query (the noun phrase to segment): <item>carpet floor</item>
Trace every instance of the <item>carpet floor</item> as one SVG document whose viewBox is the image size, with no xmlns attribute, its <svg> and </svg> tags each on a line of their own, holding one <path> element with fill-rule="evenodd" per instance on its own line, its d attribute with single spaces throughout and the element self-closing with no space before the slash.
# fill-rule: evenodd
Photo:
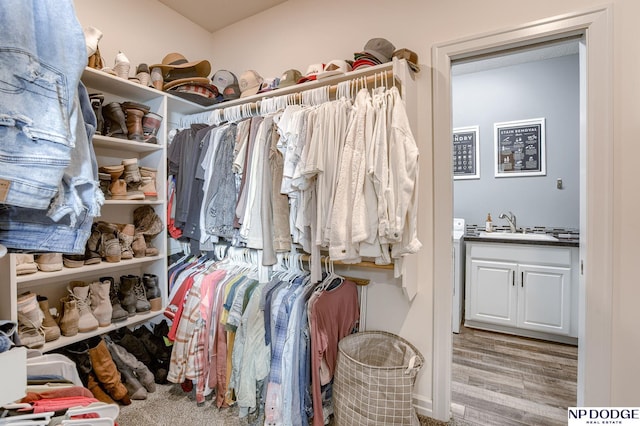
<svg viewBox="0 0 640 426">
<path fill-rule="evenodd" d="M 212 399 L 208 397 L 202 406 L 196 405 L 194 393 L 185 393 L 179 385 L 169 384 L 167 385 L 157 385 L 156 392 L 148 394 L 148 399 L 134 401 L 128 406 L 120 406 L 120 413 L 117 422 L 120 426 L 162 426 L 177 425 L 200 426 L 242 426 L 250 424 L 247 418 L 239 419 L 237 407 L 218 409 Z M 438 422 L 432 419 L 419 416 L 421 426 L 446 425 L 447 423 Z"/>
</svg>

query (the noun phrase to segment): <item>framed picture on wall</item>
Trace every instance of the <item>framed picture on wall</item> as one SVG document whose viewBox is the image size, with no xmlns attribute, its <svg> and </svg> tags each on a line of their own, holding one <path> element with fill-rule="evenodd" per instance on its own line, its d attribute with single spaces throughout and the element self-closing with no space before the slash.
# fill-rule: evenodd
<svg viewBox="0 0 640 426">
<path fill-rule="evenodd" d="M 508 177 L 539 176 L 546 175 L 545 134 L 545 118 L 540 118 L 525 120 L 494 123 L 495 155 L 495 177 Z"/>
<path fill-rule="evenodd" d="M 479 161 L 479 126 L 470 126 L 453 129 L 453 175 L 455 180 L 464 179 L 480 179 Z"/>
</svg>

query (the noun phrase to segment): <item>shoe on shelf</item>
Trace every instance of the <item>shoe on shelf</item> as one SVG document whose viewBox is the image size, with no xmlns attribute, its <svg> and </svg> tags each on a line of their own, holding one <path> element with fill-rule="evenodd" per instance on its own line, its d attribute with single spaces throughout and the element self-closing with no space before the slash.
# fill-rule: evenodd
<svg viewBox="0 0 640 426">
<path fill-rule="evenodd" d="M 150 71 L 148 65 L 145 63 L 141 63 L 137 66 L 136 71 L 136 77 L 141 85 L 148 87 L 150 84 L 150 78 L 151 80 Z"/>
<path fill-rule="evenodd" d="M 134 240 L 134 236 L 135 228 L 133 224 L 117 224 L 118 231 L 117 233 L 120 245 L 121 251 L 121 258 L 126 260 L 134 258 L 134 253 L 132 248 L 132 244 Z"/>
<path fill-rule="evenodd" d="M 150 111 L 150 107 L 146 105 L 131 101 L 128 101 L 121 104 L 125 113 L 128 135 L 128 139 L 140 142 L 144 142 L 143 123 L 143 117 Z"/>
<path fill-rule="evenodd" d="M 91 290 L 89 284 L 83 281 L 70 281 L 67 287 L 70 298 L 76 301 L 79 316 L 78 327 L 78 332 L 90 332 L 97 329 L 99 326 L 99 322 L 93 314 L 91 310 L 90 292 Z"/>
<path fill-rule="evenodd" d="M 37 256 L 35 260 L 37 264 L 39 270 L 46 272 L 52 272 L 62 270 L 63 266 L 63 260 L 62 253 L 44 253 Z"/>
<path fill-rule="evenodd" d="M 96 117 L 96 126 L 95 133 L 101 135 L 103 134 L 104 128 L 104 120 L 102 112 L 102 107 L 104 100 L 104 96 L 100 93 L 93 93 L 88 95 L 91 103 L 92 108 Z"/>
<path fill-rule="evenodd" d="M 77 335 L 79 324 L 79 313 L 76 300 L 68 295 L 61 299 L 60 298 L 61 307 L 61 311 L 58 322 L 62 335 L 68 337 Z"/>
<path fill-rule="evenodd" d="M 145 273 L 142 278 L 145 290 L 146 297 L 149 302 L 152 311 L 160 311 L 162 308 L 162 299 L 160 290 L 159 285 L 159 280 L 157 275 Z"/>
<path fill-rule="evenodd" d="M 56 340 L 60 337 L 61 331 L 58 325 L 51 314 L 47 297 L 39 295 L 37 295 L 38 304 L 44 316 L 42 324 L 43 332 L 44 330 L 45 341 L 48 342 Z"/>
<path fill-rule="evenodd" d="M 33 254 L 27 254 L 19 253 L 15 255 L 16 269 L 16 275 L 24 275 L 34 273 L 38 271 L 37 263 L 36 265 Z"/>
<path fill-rule="evenodd" d="M 98 321 L 99 327 L 105 327 L 111 324 L 113 308 L 109 297 L 111 284 L 108 280 L 102 281 L 90 282 L 90 305 L 92 314 Z"/>
<path fill-rule="evenodd" d="M 142 182 L 140 186 L 140 192 L 141 190 L 146 198 L 153 198 L 158 196 L 156 185 L 156 179 L 157 169 L 149 167 L 141 166 L 139 168 Z"/>
<path fill-rule="evenodd" d="M 123 79 L 128 80 L 129 76 L 130 68 L 131 67 L 130 62 L 126 56 L 121 50 L 115 57 L 115 61 L 113 69 L 117 76 Z"/>
<path fill-rule="evenodd" d="M 85 263 L 85 255 L 69 254 L 64 254 L 63 257 L 63 261 L 64 267 L 71 268 L 75 268 L 83 266 Z"/>
<path fill-rule="evenodd" d="M 104 122 L 104 128 L 103 133 L 105 136 L 123 139 L 128 139 L 128 133 L 126 123 L 125 114 L 120 103 L 116 102 L 112 102 L 103 106 L 102 111 Z"/>
<path fill-rule="evenodd" d="M 137 232 L 144 235 L 146 246 L 146 256 L 156 256 L 159 254 L 159 250 L 153 246 L 152 241 L 157 235 L 161 233 L 164 225 L 159 217 L 151 206 L 146 205 L 136 208 L 133 213 L 134 223 Z"/>
<path fill-rule="evenodd" d="M 102 282 L 109 282 L 109 297 L 112 308 L 111 322 L 113 323 L 127 320 L 129 316 L 128 312 L 121 307 L 120 301 L 118 295 L 118 285 L 115 281 L 113 277 L 101 277 L 99 280 Z"/>
<path fill-rule="evenodd" d="M 142 121 L 144 140 L 144 142 L 149 143 L 158 144 L 157 136 L 163 117 L 155 113 L 150 112 L 145 114 Z"/>
<path fill-rule="evenodd" d="M 46 341 L 44 332 L 42 325 L 44 318 L 44 314 L 38 304 L 36 293 L 27 292 L 18 296 L 17 306 L 18 326 L 18 338 L 21 344 L 31 349 L 42 347 Z"/>
</svg>

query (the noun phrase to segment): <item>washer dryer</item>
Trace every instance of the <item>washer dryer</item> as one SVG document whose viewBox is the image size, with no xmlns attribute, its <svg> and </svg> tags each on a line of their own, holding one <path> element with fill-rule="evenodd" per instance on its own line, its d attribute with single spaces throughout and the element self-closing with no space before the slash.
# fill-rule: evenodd
<svg viewBox="0 0 640 426">
<path fill-rule="evenodd" d="M 464 286 L 465 280 L 465 247 L 464 243 L 465 225 L 465 220 L 461 218 L 453 218 L 453 229 L 452 233 L 453 239 L 453 297 L 452 320 L 452 332 L 459 333 L 461 323 L 463 319 L 464 309 L 465 304 L 464 299 L 465 290 Z"/>
</svg>

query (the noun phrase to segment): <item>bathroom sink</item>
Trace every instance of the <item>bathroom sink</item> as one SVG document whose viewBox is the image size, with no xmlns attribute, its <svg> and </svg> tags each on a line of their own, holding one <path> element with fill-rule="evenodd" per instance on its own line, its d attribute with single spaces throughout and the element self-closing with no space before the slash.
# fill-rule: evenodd
<svg viewBox="0 0 640 426">
<path fill-rule="evenodd" d="M 482 231 L 484 232 L 480 232 L 479 237 L 483 238 L 494 239 L 522 240 L 529 241 L 559 241 L 556 237 L 547 234 L 527 233 L 528 234 L 521 233 L 499 232 L 486 232 Z"/>
</svg>

